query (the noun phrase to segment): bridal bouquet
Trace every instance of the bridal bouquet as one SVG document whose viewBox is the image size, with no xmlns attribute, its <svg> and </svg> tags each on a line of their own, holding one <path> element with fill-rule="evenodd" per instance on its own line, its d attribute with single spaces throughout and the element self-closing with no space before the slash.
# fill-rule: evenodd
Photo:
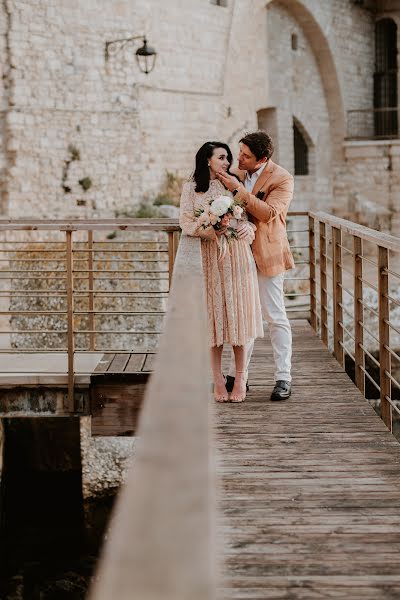
<svg viewBox="0 0 400 600">
<path fill-rule="evenodd" d="M 223 226 L 227 226 L 225 234 L 219 238 L 220 258 L 222 260 L 226 253 L 226 242 L 234 239 L 238 239 L 236 228 L 237 222 L 243 218 L 243 209 L 242 205 L 230 196 L 224 195 L 220 195 L 211 202 L 209 206 L 199 208 L 194 211 L 195 216 L 199 218 L 200 223 L 204 229 L 211 226 L 218 231 Z"/>
<path fill-rule="evenodd" d="M 220 195 L 211 202 L 209 206 L 204 208 L 202 207 L 195 210 L 195 216 L 199 217 L 199 221 L 204 229 L 210 226 L 217 230 L 224 225 L 228 225 L 225 235 L 228 239 L 233 238 L 237 238 L 236 227 L 237 221 L 242 219 L 244 209 L 239 202 L 235 202 L 234 198 L 226 195 Z"/>
</svg>

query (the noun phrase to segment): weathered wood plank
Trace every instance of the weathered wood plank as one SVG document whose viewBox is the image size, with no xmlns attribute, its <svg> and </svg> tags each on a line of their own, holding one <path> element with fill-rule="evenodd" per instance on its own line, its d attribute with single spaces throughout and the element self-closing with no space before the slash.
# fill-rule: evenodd
<svg viewBox="0 0 400 600">
<path fill-rule="evenodd" d="M 145 354 L 132 354 L 129 356 L 129 360 L 125 368 L 125 372 L 127 373 L 136 372 L 140 372 L 142 369 L 147 355 Z"/>
<path fill-rule="evenodd" d="M 148 354 L 146 357 L 142 370 L 144 372 L 148 372 L 153 371 L 154 367 L 155 355 Z"/>
<path fill-rule="evenodd" d="M 127 363 L 129 359 L 129 355 L 127 354 L 115 354 L 115 355 L 112 361 L 109 365 L 107 369 L 107 372 L 114 373 L 120 373 L 124 372 Z"/>
<path fill-rule="evenodd" d="M 133 435 L 135 434 L 148 378 L 148 374 L 130 374 L 129 379 L 122 381 L 118 381 L 118 376 L 110 378 L 107 373 L 103 376 L 108 378 L 103 382 L 102 380 L 91 385 L 91 391 L 90 404 L 92 419 L 92 436 L 111 436 Z"/>
<path fill-rule="evenodd" d="M 293 394 L 288 402 L 270 403 L 269 395 L 273 385 L 273 357 L 268 338 L 257 340 L 249 375 L 250 391 L 245 403 L 236 405 L 225 404 L 217 406 L 215 429 L 217 440 L 217 471 L 220 482 L 220 504 L 219 533 L 225 544 L 225 579 L 220 589 L 220 598 L 245 600 L 334 598 L 350 600 L 359 598 L 375 600 L 396 598 L 400 591 L 400 516 L 397 508 L 400 502 L 400 446 L 327 349 L 314 336 L 309 325 L 304 323 L 293 326 Z M 229 351 L 224 351 L 224 365 L 229 361 Z"/>
<path fill-rule="evenodd" d="M 108 368 L 112 362 L 115 356 L 115 354 L 105 354 L 98 363 L 94 371 L 95 374 L 107 372 Z"/>
<path fill-rule="evenodd" d="M 159 346 L 156 368 L 151 376 L 140 420 L 138 432 L 139 438 L 132 467 L 118 499 L 102 560 L 89 599 L 94 600 L 130 600 L 134 598 L 153 600 L 216 600 L 216 567 L 214 490 L 209 421 L 210 417 L 209 354 L 205 334 L 206 328 L 200 239 L 183 236 L 176 259 L 174 276 L 168 302 L 169 308 Z"/>
</svg>

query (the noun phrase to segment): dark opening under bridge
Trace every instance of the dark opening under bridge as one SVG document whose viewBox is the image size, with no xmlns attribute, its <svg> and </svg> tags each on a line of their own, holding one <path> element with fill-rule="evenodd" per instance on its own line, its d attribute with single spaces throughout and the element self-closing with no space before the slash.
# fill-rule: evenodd
<svg viewBox="0 0 400 600">
<path fill-rule="evenodd" d="M 117 504 L 110 533 L 90 597 L 101 600 L 133 598 L 160 600 L 262 599 L 367 598 L 400 598 L 400 446 L 391 432 L 397 413 L 399 326 L 396 314 L 399 271 L 396 266 L 400 247 L 400 240 L 322 213 L 292 214 L 291 222 L 306 222 L 306 229 L 291 229 L 292 246 L 301 249 L 297 254 L 298 269 L 287 293 L 289 310 L 294 310 L 293 331 L 293 397 L 286 403 L 268 402 L 273 381 L 272 352 L 268 338 L 257 340 L 250 375 L 251 390 L 243 405 L 214 404 L 211 397 L 199 239 L 181 238 L 164 323 L 137 428 L 138 442 L 132 467 Z M 113 361 L 106 361 L 107 349 L 92 338 L 98 336 L 95 320 L 76 326 L 80 311 L 89 315 L 107 310 L 89 298 L 93 282 L 83 291 L 73 280 L 76 269 L 72 253 L 65 274 L 71 304 L 62 307 L 66 314 L 68 345 L 64 350 L 71 368 L 57 373 L 66 395 L 52 408 L 58 415 L 90 413 L 91 406 L 79 396 L 96 367 L 77 370 L 77 351 L 104 361 L 109 371 L 115 359 L 116 373 L 122 377 L 131 361 L 140 360 L 142 368 L 148 358 L 134 359 L 135 353 L 109 346 Z M 33 389 L 44 382 L 18 379 L 28 373 L 1 374 L 3 399 L 13 390 Z M 146 228 L 170 230 L 166 276 L 171 272 L 177 244 L 175 223 L 149 223 Z M 380 418 L 364 397 L 366 383 L 379 391 Z M 104 228 L 133 230 L 144 227 L 128 221 L 104 224 Z M 28 223 L 2 223 L 2 231 L 14 232 L 29 227 Z M 72 291 L 86 292 L 87 305 L 75 306 Z M 80 228 L 72 223 L 58 228 L 71 237 Z M 354 368 L 354 384 L 344 370 L 345 355 Z M 87 267 L 88 277 L 107 271 L 105 264 L 99 268 Z M 14 397 L 3 407 L 3 416 L 12 416 Z M 82 237 L 75 251 L 93 250 Z M 310 300 L 307 315 L 300 299 L 307 294 Z M 94 231 L 99 224 L 87 222 L 85 231 Z M 73 238 L 64 246 L 73 252 Z M 85 330 L 86 342 L 76 337 Z"/>
</svg>

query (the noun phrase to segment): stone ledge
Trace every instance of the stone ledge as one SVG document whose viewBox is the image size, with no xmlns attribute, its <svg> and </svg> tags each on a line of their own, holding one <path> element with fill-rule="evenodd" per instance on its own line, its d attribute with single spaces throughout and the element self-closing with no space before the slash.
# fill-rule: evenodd
<svg viewBox="0 0 400 600">
<path fill-rule="evenodd" d="M 381 140 L 345 141 L 343 145 L 345 157 L 346 159 L 365 158 L 386 158 L 389 156 L 400 155 L 400 139 Z"/>
</svg>

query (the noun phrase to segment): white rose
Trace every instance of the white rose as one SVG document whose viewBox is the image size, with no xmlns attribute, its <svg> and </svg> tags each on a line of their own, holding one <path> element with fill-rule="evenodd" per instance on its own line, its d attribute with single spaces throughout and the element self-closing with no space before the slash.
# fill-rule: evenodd
<svg viewBox="0 0 400 600">
<path fill-rule="evenodd" d="M 241 219 L 242 217 L 243 212 L 243 208 L 241 206 L 237 205 L 235 205 L 233 209 L 233 214 L 236 219 Z"/>
<path fill-rule="evenodd" d="M 210 211 L 219 217 L 225 214 L 230 207 L 232 203 L 232 199 L 226 196 L 222 195 L 218 197 L 211 203 L 210 207 Z"/>
<path fill-rule="evenodd" d="M 199 217 L 199 223 L 205 226 L 208 226 L 210 223 L 210 216 L 207 212 L 203 212 Z"/>
<path fill-rule="evenodd" d="M 213 226 L 217 224 L 220 220 L 220 218 L 216 215 L 212 213 L 210 213 L 210 221 Z"/>
</svg>

